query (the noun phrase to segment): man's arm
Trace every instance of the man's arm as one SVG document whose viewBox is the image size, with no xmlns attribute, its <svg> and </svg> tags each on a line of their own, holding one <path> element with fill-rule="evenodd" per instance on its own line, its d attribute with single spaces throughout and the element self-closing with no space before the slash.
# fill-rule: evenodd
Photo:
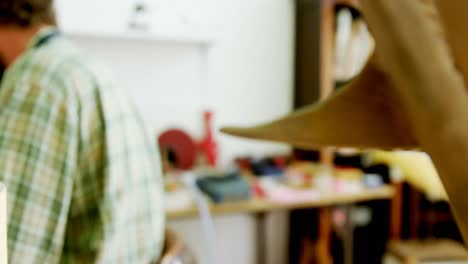
<svg viewBox="0 0 468 264">
<path fill-rule="evenodd" d="M 145 134 L 139 116 L 134 110 L 124 93 L 115 88 L 106 71 L 97 66 L 90 72 L 91 64 L 84 67 L 73 68 L 71 75 L 75 81 L 74 85 L 80 102 L 80 156 L 78 165 L 79 175 L 75 178 L 72 205 L 66 236 L 63 259 L 82 263 L 118 263 L 124 260 L 131 263 L 151 263 L 157 259 L 163 247 L 164 239 L 164 213 L 162 173 L 155 144 Z"/>
<path fill-rule="evenodd" d="M 65 97 L 59 96 L 53 92 L 57 87 L 46 78 L 39 78 L 35 81 L 22 79 L 13 85 L 7 85 L 2 87 L 0 115 L 0 181 L 4 182 L 8 189 L 8 237 L 9 259 L 11 263 L 59 263 L 62 249 L 66 223 L 72 192 L 77 150 L 76 117 L 70 110 L 73 103 Z"/>
<path fill-rule="evenodd" d="M 438 16 L 432 1 L 424 0 L 361 0 L 363 13 L 376 40 L 377 54 L 378 59 L 383 69 L 390 77 L 399 96 L 411 123 L 411 128 L 423 150 L 427 151 L 433 160 L 448 193 L 451 205 L 458 221 L 461 231 L 466 241 L 468 237 L 468 100 L 462 76 L 456 68 L 439 22 Z"/>
</svg>

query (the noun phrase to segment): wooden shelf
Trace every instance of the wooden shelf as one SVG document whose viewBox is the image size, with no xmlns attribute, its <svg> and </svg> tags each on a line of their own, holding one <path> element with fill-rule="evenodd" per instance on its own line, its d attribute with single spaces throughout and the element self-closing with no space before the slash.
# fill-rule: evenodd
<svg viewBox="0 0 468 264">
<path fill-rule="evenodd" d="M 216 215 L 244 213 L 254 213 L 287 210 L 311 208 L 317 208 L 343 204 L 349 204 L 373 200 L 381 200 L 393 198 L 394 192 L 394 188 L 390 186 L 384 186 L 379 188 L 366 190 L 355 194 L 340 194 L 326 195 L 322 196 L 318 199 L 297 203 L 282 203 L 272 202 L 261 199 L 256 199 L 244 202 L 240 202 L 217 204 L 212 204 L 210 207 L 212 214 Z M 194 217 L 198 215 L 198 209 L 194 206 L 183 210 L 174 210 L 176 211 L 167 210 L 166 213 L 168 219 L 174 219 Z"/>
</svg>

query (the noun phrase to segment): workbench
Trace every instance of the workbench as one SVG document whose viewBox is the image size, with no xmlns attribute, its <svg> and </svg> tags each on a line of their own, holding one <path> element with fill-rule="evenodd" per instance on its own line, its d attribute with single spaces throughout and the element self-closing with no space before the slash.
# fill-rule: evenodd
<svg viewBox="0 0 468 264">
<path fill-rule="evenodd" d="M 356 203 L 377 200 L 393 199 L 395 191 L 392 186 L 383 186 L 378 188 L 364 190 L 357 193 L 322 195 L 317 199 L 292 203 L 281 203 L 273 202 L 263 199 L 254 199 L 243 202 L 233 202 L 218 204 L 210 204 L 210 210 L 213 215 L 238 214 L 243 213 L 254 214 L 257 220 L 258 256 L 258 263 L 261 264 L 265 263 L 265 219 L 267 213 L 277 211 L 286 211 L 298 209 L 306 209 L 319 208 L 319 236 L 317 249 L 319 258 L 319 263 L 332 263 L 330 253 L 330 239 L 332 230 L 330 208 L 336 206 L 343 206 L 348 214 L 352 205 Z M 352 263 L 353 255 L 353 227 L 351 222 L 347 221 L 345 225 L 344 253 L 345 259 L 345 263 Z M 181 210 L 166 210 L 168 220 L 198 217 L 198 209 L 194 206 Z M 347 220 L 351 219 L 348 215 Z"/>
</svg>

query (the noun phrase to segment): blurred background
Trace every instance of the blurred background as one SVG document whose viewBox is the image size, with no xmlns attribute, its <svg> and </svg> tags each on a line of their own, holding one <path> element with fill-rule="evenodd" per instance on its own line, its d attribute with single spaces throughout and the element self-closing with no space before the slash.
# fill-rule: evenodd
<svg viewBox="0 0 468 264">
<path fill-rule="evenodd" d="M 219 127 L 226 125 L 248 126 L 271 120 L 323 99 L 342 87 L 360 72 L 374 48 L 374 43 L 360 14 L 358 1 L 303 0 L 55 0 L 60 30 L 111 68 L 118 84 L 126 89 L 143 117 L 146 127 L 161 150 L 165 173 L 167 223 L 199 263 L 404 263 L 408 260 L 464 261 L 467 255 L 445 198 L 445 194 L 429 157 L 422 153 L 406 152 L 392 153 L 343 149 L 304 151 L 284 145 L 233 138 L 219 133 Z"/>
</svg>

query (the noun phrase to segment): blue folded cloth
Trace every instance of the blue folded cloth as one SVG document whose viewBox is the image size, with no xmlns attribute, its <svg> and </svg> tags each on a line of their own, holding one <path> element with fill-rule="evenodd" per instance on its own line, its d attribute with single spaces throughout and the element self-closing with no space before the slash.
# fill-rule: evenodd
<svg viewBox="0 0 468 264">
<path fill-rule="evenodd" d="M 242 201 L 247 200 L 251 198 L 251 189 L 249 183 L 241 176 L 237 174 L 231 174 L 221 177 L 215 177 L 211 176 L 199 178 L 196 182 L 198 188 L 211 198 L 215 203 L 219 203 L 231 201 Z"/>
</svg>

